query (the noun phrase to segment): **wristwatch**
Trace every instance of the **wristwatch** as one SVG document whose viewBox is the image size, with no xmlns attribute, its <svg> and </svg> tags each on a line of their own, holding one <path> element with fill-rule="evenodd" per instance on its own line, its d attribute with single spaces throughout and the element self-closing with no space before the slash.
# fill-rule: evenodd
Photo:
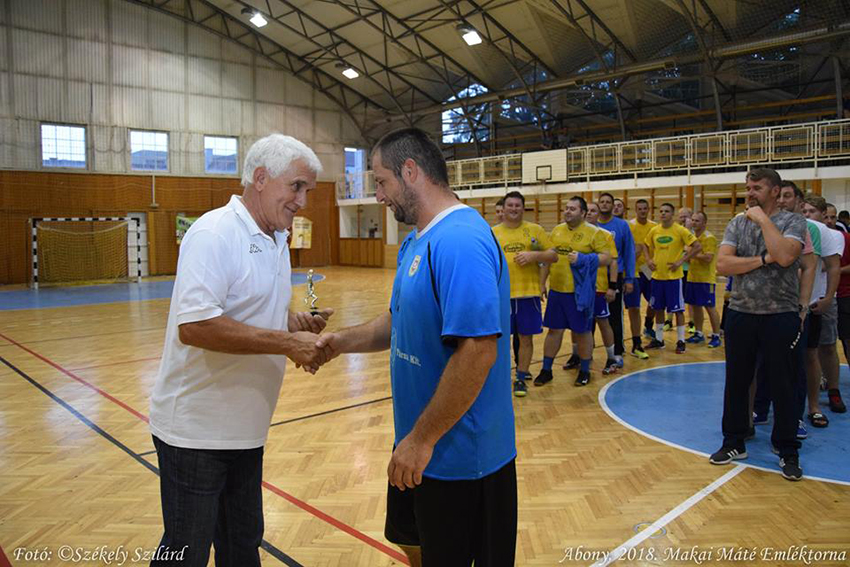
<svg viewBox="0 0 850 567">
<path fill-rule="evenodd" d="M 809 309 L 808 305 L 799 304 L 798 307 L 798 312 L 801 313 L 807 313 Z"/>
</svg>

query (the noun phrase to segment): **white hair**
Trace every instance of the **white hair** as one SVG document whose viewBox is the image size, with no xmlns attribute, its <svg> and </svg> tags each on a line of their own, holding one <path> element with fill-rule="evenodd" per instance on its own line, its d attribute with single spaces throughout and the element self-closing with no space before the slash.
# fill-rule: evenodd
<svg viewBox="0 0 850 567">
<path fill-rule="evenodd" d="M 259 167 L 265 167 L 271 176 L 275 178 L 284 173 L 293 161 L 299 159 L 303 160 L 310 169 L 318 175 L 322 172 L 322 165 L 315 153 L 307 145 L 292 137 L 276 133 L 257 140 L 248 151 L 244 163 L 241 183 L 245 188 L 252 183 L 255 170 Z"/>
</svg>

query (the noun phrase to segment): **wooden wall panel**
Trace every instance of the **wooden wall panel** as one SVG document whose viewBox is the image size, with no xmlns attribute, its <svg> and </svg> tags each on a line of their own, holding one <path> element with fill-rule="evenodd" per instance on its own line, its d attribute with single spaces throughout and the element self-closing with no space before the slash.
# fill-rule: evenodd
<svg viewBox="0 0 850 567">
<path fill-rule="evenodd" d="M 326 182 L 317 184 L 316 188 L 308 194 L 307 206 L 300 210 L 298 215 L 309 219 L 313 222 L 312 241 L 310 249 L 292 250 L 292 261 L 293 267 L 311 267 L 337 264 L 339 260 L 339 214 L 335 194 L 335 184 Z"/>
<path fill-rule="evenodd" d="M 384 263 L 384 246 L 381 239 L 340 238 L 339 241 L 339 264 L 344 265 L 368 267 L 383 267 Z"/>
</svg>

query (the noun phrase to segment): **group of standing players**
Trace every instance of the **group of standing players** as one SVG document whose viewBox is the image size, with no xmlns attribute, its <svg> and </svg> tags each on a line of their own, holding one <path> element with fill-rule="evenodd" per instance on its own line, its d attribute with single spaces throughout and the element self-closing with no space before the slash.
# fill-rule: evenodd
<svg viewBox="0 0 850 567">
<path fill-rule="evenodd" d="M 497 203 L 498 224 L 492 229 L 508 261 L 511 289 L 511 323 L 516 361 L 516 375 L 513 385 L 514 396 L 527 396 L 534 336 L 548 329 L 544 342 L 543 367 L 532 383 L 541 387 L 553 379 L 552 368 L 563 341 L 564 332 L 569 328 L 572 352 L 563 369 L 578 369 L 574 384 L 581 387 L 590 383 L 594 327 L 598 325 L 607 357 L 601 373 L 611 375 L 624 367 L 623 304 L 628 310 L 632 344 L 631 355 L 644 360 L 649 358 L 642 342 L 642 334 L 649 338 L 646 350 L 666 348 L 662 333 L 673 325 L 664 315 L 674 316 L 677 329 L 676 353 L 683 354 L 687 345 L 705 342 L 703 308 L 708 314 L 712 330 L 708 345 L 711 349 L 720 346 L 720 319 L 715 309 L 716 260 L 717 240 L 706 228 L 706 214 L 683 208 L 677 212 L 669 202 L 659 206 L 659 223 L 649 220 L 650 204 L 642 198 L 635 203 L 636 218 L 624 220 L 625 203 L 605 192 L 593 203 L 578 195 L 567 198 L 563 210 L 563 221 L 548 234 L 540 225 L 524 220 L 525 197 L 513 190 Z M 690 337 L 686 339 L 685 306 L 691 307 Z M 649 302 L 641 330 L 641 295 Z"/>
</svg>

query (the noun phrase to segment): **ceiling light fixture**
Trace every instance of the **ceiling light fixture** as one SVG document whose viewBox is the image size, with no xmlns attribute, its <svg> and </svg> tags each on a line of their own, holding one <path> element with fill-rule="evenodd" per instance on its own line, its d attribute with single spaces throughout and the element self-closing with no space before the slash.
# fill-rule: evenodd
<svg viewBox="0 0 850 567">
<path fill-rule="evenodd" d="M 263 27 L 267 25 L 268 21 L 260 11 L 252 9 L 248 7 L 244 7 L 240 12 L 244 15 L 250 15 L 249 21 L 257 27 L 259 28 Z"/>
<path fill-rule="evenodd" d="M 462 37 L 466 43 L 470 46 L 481 44 L 483 40 L 475 29 L 468 25 L 464 24 L 457 25 L 458 32 L 462 35 Z"/>
<path fill-rule="evenodd" d="M 342 71 L 342 74 L 349 79 L 354 79 L 358 77 L 359 77 L 359 73 L 353 68 L 352 67 L 348 67 Z"/>
</svg>

